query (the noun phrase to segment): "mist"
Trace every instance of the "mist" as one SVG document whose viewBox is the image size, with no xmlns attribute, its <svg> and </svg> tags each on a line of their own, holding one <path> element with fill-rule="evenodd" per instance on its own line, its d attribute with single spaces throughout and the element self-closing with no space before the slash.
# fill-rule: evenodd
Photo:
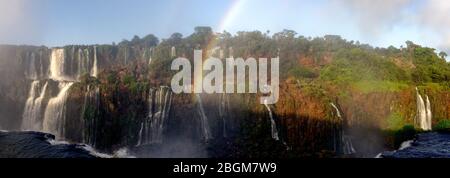
<svg viewBox="0 0 450 178">
<path fill-rule="evenodd" d="M 0 44 L 28 45 L 44 45 L 45 27 L 46 25 L 45 14 L 41 6 L 48 2 L 42 1 L 14 0 L 0 0 Z"/>
</svg>

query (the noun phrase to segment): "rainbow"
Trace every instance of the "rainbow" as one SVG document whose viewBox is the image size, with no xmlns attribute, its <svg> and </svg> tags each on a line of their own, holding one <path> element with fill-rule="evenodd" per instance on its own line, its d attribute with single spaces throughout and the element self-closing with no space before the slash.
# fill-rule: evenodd
<svg viewBox="0 0 450 178">
<path fill-rule="evenodd" d="M 235 21 L 242 10 L 246 2 L 246 0 L 233 0 L 231 4 L 220 22 L 219 23 L 216 28 L 216 31 L 220 33 L 224 32 L 226 29 L 232 25 L 233 25 L 234 21 Z M 206 50 L 207 52 L 208 53 L 217 45 L 218 41 L 215 37 L 208 42 Z M 209 54 L 207 54 L 205 55 L 209 56 Z"/>
<path fill-rule="evenodd" d="M 220 33 L 224 32 L 225 30 L 226 29 L 232 25 L 240 13 L 244 6 L 247 0 L 232 0 L 232 2 L 222 19 L 216 28 L 216 31 Z M 216 47 L 218 40 L 217 38 L 212 38 L 208 43 L 205 50 L 203 51 L 205 52 L 202 59 L 204 59 L 210 56 L 211 56 L 212 49 Z M 197 81 L 201 81 L 203 79 L 201 78 L 194 78 L 194 86 L 198 85 Z"/>
<path fill-rule="evenodd" d="M 226 28 L 233 24 L 239 14 L 244 6 L 244 5 L 246 1 L 244 0 L 233 0 L 230 6 L 226 12 L 226 13 L 219 24 L 217 29 L 219 32 L 223 32 Z"/>
</svg>

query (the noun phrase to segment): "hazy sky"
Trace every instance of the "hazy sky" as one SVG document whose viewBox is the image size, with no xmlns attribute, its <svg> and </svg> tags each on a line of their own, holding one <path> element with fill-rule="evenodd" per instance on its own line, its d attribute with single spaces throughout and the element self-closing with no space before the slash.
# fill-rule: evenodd
<svg viewBox="0 0 450 178">
<path fill-rule="evenodd" d="M 69 44 L 96 44 L 118 42 L 125 38 L 129 39 L 134 35 L 142 36 L 152 33 L 161 38 L 166 38 L 176 31 L 185 35 L 192 34 L 194 26 L 212 26 L 216 32 L 225 30 L 230 32 L 255 30 L 276 32 L 286 29 L 296 30 L 300 35 L 316 37 L 328 34 L 340 35 L 349 40 L 357 40 L 377 46 L 402 46 L 407 39 L 420 44 L 450 52 L 450 1 L 445 0 L 298 0 L 148 0 L 0 0 L 0 44 L 24 44 L 58 46 Z"/>
</svg>

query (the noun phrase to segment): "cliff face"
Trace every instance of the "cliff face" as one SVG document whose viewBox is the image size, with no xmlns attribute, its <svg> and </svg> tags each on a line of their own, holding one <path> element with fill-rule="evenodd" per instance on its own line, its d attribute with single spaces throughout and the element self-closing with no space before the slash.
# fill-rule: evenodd
<svg viewBox="0 0 450 178">
<path fill-rule="evenodd" d="M 111 152 L 122 147 L 137 147 L 147 145 L 164 149 L 164 145 L 179 139 L 181 143 L 199 144 L 205 147 L 208 156 L 227 157 L 289 157 L 312 156 L 332 156 L 336 154 L 358 154 L 362 156 L 372 156 L 385 148 L 386 142 L 385 131 L 401 129 L 404 125 L 412 124 L 419 128 L 418 117 L 417 93 L 413 85 L 393 91 L 389 90 L 362 90 L 349 87 L 338 89 L 331 85 L 304 83 L 293 80 L 283 81 L 280 86 L 280 99 L 277 104 L 268 106 L 259 103 L 259 96 L 255 94 L 216 94 L 212 95 L 180 94 L 173 94 L 169 88 L 163 85 L 165 75 L 151 70 L 158 70 L 149 67 L 149 63 L 156 62 L 160 65 L 170 64 L 170 60 L 160 61 L 151 61 L 151 48 L 120 46 L 72 46 L 56 49 L 50 49 L 43 47 L 26 47 L 0 46 L 0 79 L 0 129 L 15 130 L 30 130 L 29 125 L 35 125 L 42 130 L 52 132 L 52 129 L 46 130 L 44 125 L 54 125 L 56 134 L 69 141 L 87 143 L 99 149 Z M 419 87 L 419 92 L 423 97 L 428 96 L 432 115 L 432 126 L 442 120 L 450 118 L 449 91 L 431 86 Z M 329 64 L 332 60 L 329 55 L 324 55 L 326 59 L 315 65 L 313 58 L 301 57 L 300 62 L 317 67 Z M 64 87 L 68 87 L 67 91 L 63 93 Z"/>
</svg>

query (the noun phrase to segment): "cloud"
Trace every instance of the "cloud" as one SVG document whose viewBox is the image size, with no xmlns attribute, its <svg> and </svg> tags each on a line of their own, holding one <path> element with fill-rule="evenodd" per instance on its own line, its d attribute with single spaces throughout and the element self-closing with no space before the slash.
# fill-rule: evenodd
<svg viewBox="0 0 450 178">
<path fill-rule="evenodd" d="M 420 37 L 414 36 L 404 40 L 421 39 L 418 43 L 426 43 L 423 45 L 429 45 L 442 51 L 450 52 L 450 1 L 446 0 L 428 0 L 424 1 L 420 0 L 331 0 L 334 9 L 342 10 L 348 14 L 348 20 L 356 24 L 357 29 L 363 37 L 371 40 L 380 39 L 390 33 L 393 33 L 395 26 L 405 31 L 417 30 Z"/>
<path fill-rule="evenodd" d="M 418 19 L 419 24 L 431 32 L 429 35 L 434 35 L 438 37 L 437 47 L 445 51 L 450 52 L 450 1 L 444 0 L 428 0 L 421 10 L 419 11 L 417 21 Z"/>
<path fill-rule="evenodd" d="M 355 20 L 357 25 L 362 33 L 371 36 L 378 36 L 382 34 L 387 31 L 391 30 L 396 23 L 401 22 L 404 16 L 403 11 L 411 2 L 411 0 L 334 0 L 334 6 L 340 8 L 345 11 L 349 13 L 352 19 Z"/>
</svg>

